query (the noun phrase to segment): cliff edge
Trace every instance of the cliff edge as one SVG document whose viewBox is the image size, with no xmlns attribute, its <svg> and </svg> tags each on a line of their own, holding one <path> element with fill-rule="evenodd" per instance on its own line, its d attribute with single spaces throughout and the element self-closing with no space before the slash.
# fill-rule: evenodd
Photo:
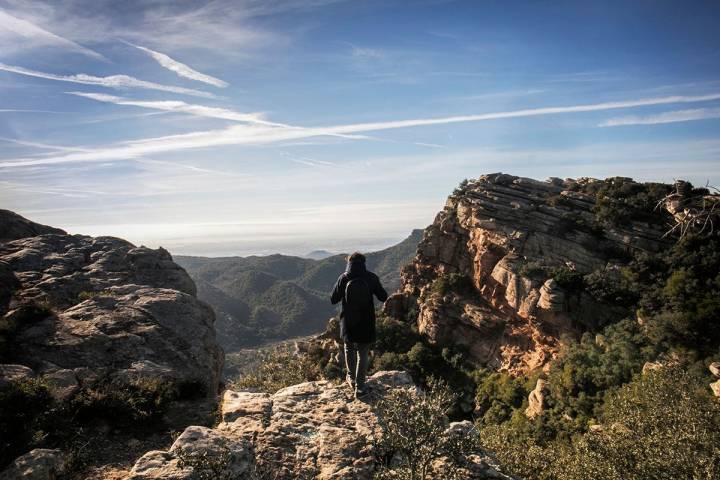
<svg viewBox="0 0 720 480">
<path fill-rule="evenodd" d="M 525 373 L 546 365 L 558 355 L 560 335 L 572 335 L 622 317 L 628 312 L 611 299 L 574 288 L 584 275 L 592 274 L 611 283 L 623 265 L 637 252 L 655 252 L 668 245 L 663 238 L 665 212 L 643 217 L 627 215 L 608 203 L 608 196 L 617 191 L 638 196 L 632 200 L 650 201 L 636 192 L 653 189 L 660 193 L 669 192 L 671 185 L 639 184 L 627 178 L 600 180 L 586 178 L 562 180 L 555 178 L 543 181 L 497 173 L 466 181 L 449 197 L 445 206 L 425 232 L 413 262 L 403 269 L 401 290 L 388 300 L 384 311 L 391 316 L 417 323 L 420 332 L 432 342 L 441 345 L 464 345 L 478 363 L 515 374 Z"/>
</svg>

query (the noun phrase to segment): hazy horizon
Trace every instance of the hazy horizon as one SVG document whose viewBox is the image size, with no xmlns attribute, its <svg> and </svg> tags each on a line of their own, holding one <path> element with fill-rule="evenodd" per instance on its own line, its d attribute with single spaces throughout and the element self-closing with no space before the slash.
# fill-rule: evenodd
<svg viewBox="0 0 720 480">
<path fill-rule="evenodd" d="M 534 178 L 628 176 L 640 181 L 671 182 L 679 177 L 700 185 L 720 183 L 720 3 L 706 1 L 552 2 L 388 1 L 347 2 L 338 0 L 97 2 L 88 0 L 36 1 L 0 0 L 0 205 L 37 222 L 84 234 L 117 236 L 152 247 L 163 246 L 175 254 L 214 256 L 280 253 L 303 255 L 313 250 L 379 250 L 403 240 L 413 229 L 428 226 L 460 180 L 498 171 Z"/>
</svg>

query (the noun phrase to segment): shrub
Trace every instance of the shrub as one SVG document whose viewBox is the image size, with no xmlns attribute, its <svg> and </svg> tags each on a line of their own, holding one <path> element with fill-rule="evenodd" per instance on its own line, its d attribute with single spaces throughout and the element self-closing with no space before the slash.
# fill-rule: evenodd
<svg viewBox="0 0 720 480">
<path fill-rule="evenodd" d="M 454 189 L 453 194 L 453 196 L 458 196 L 462 195 L 466 193 L 469 186 L 469 180 L 466 178 L 461 181 L 458 186 Z"/>
<path fill-rule="evenodd" d="M 611 270 L 599 269 L 583 277 L 583 281 L 586 291 L 595 298 L 603 302 L 625 306 L 633 305 L 638 299 L 636 295 L 629 289 L 620 273 Z"/>
<path fill-rule="evenodd" d="M 519 270 L 520 275 L 532 279 L 542 280 L 546 279 L 549 275 L 549 268 L 541 263 L 536 261 L 530 261 L 522 265 Z"/>
<path fill-rule="evenodd" d="M 77 420 L 83 423 L 95 420 L 103 420 L 119 426 L 142 425 L 159 420 L 165 412 L 171 401 L 179 399 L 179 387 L 177 383 L 163 379 L 151 378 L 140 378 L 135 380 L 125 381 L 113 379 L 103 379 L 90 386 L 84 388 L 74 395 L 70 402 L 69 407 Z"/>
<path fill-rule="evenodd" d="M 572 203 L 563 195 L 556 194 L 548 196 L 545 200 L 548 205 L 555 207 L 559 206 L 570 207 L 572 206 Z"/>
<path fill-rule="evenodd" d="M 446 295 L 450 293 L 455 293 L 463 295 L 471 294 L 475 290 L 472 281 L 467 276 L 457 273 L 452 273 L 448 275 L 441 275 L 434 280 L 430 287 L 430 291 L 435 294 L 442 296 Z"/>
<path fill-rule="evenodd" d="M 557 284 L 569 293 L 577 293 L 584 289 L 583 274 L 567 267 L 558 267 L 551 269 L 550 273 Z"/>
<path fill-rule="evenodd" d="M 201 454 L 196 455 L 192 455 L 182 451 L 178 453 L 178 467 L 182 469 L 189 468 L 193 470 L 193 478 L 200 480 L 235 480 L 237 477 L 228 467 L 232 460 L 232 451 L 226 448 L 222 448 L 219 452 L 210 452 L 206 451 Z"/>
<path fill-rule="evenodd" d="M 469 455 L 478 450 L 478 443 L 475 429 L 451 434 L 446 433 L 449 423 L 447 415 L 457 398 L 443 381 L 430 380 L 429 392 L 416 392 L 411 389 L 399 389 L 393 391 L 377 405 L 378 420 L 383 430 L 383 434 L 377 445 L 379 470 L 375 478 L 418 479 L 436 478 L 432 473 L 431 468 L 434 461 L 445 457 L 448 470 L 443 472 L 443 479 L 464 478 L 459 471 Z"/>
<path fill-rule="evenodd" d="M 562 479 L 604 478 L 608 479 L 645 478 L 669 479 L 682 478 L 717 478 L 720 474 L 720 451 L 716 448 L 720 441 L 720 406 L 711 398 L 706 384 L 701 377 L 694 376 L 677 367 L 667 367 L 639 377 L 610 396 L 603 412 L 603 431 L 597 434 L 586 434 L 574 442 L 570 454 L 560 458 L 558 469 L 562 471 Z"/>
<path fill-rule="evenodd" d="M 109 290 L 103 290 L 101 291 L 81 291 L 77 296 L 78 301 L 82 302 L 83 301 L 94 298 L 100 296 L 113 296 L 116 294 Z"/>
<path fill-rule="evenodd" d="M 483 428 L 481 432 L 482 444 L 496 453 L 502 464 L 516 474 L 528 478 L 562 480 L 583 480 L 589 478 L 599 478 L 611 480 L 652 478 L 659 479 L 691 478 L 696 479 L 717 478 L 720 473 L 720 452 L 716 447 L 720 439 L 720 405 L 710 397 L 705 378 L 678 367 L 667 367 L 638 377 L 610 395 L 601 415 L 602 424 L 601 431 L 584 433 L 570 440 L 554 440 L 544 443 L 528 435 L 511 422 Z"/>
<path fill-rule="evenodd" d="M 520 381 L 503 372 L 484 372 L 483 378 L 478 383 L 475 400 L 476 412 L 483 423 L 493 424 L 502 422 L 509 419 L 514 409 L 520 408 L 529 393 L 524 387 Z"/>
<path fill-rule="evenodd" d="M 318 380 L 321 376 L 320 366 L 314 361 L 306 356 L 293 354 L 286 348 L 279 348 L 265 354 L 263 361 L 253 370 L 230 381 L 230 389 L 248 390 L 273 393 L 283 388 L 307 381 Z"/>
</svg>

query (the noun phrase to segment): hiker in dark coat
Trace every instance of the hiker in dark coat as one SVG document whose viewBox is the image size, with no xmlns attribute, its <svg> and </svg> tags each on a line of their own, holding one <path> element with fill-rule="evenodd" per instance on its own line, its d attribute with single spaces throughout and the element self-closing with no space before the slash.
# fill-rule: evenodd
<svg viewBox="0 0 720 480">
<path fill-rule="evenodd" d="M 354 391 L 356 397 L 366 394 L 365 382 L 368 363 L 368 353 L 376 337 L 375 325 L 376 321 L 373 295 L 383 303 L 388 297 L 377 275 L 367 270 L 365 265 L 366 259 L 361 253 L 356 252 L 347 257 L 347 264 L 346 271 L 339 276 L 331 296 L 332 305 L 342 301 L 342 310 L 340 316 L 340 334 L 344 344 L 345 359 L 347 371 L 346 380 Z"/>
</svg>

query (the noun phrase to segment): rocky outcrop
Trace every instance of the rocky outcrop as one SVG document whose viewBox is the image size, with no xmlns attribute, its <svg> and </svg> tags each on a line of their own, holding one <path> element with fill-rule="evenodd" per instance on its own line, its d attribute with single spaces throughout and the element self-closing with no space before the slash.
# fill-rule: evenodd
<svg viewBox="0 0 720 480">
<path fill-rule="evenodd" d="M 37 375 L 51 385 L 58 399 L 66 398 L 79 388 L 100 378 L 134 378 L 146 376 L 205 383 L 207 394 L 214 395 L 217 391 L 224 356 L 215 339 L 213 311 L 197 299 L 195 285 L 185 271 L 174 263 L 166 250 L 137 247 L 119 238 L 69 235 L 62 231 L 38 225 L 4 210 L 0 216 L 0 227 L 4 238 L 15 238 L 0 244 L 0 315 L 5 325 L 12 326 L 3 337 L 0 362 L 16 366 L 2 366 L 2 375 Z"/>
<path fill-rule="evenodd" d="M 545 394 L 546 380 L 541 378 L 537 380 L 535 388 L 530 393 L 528 399 L 528 406 L 525 411 L 526 416 L 531 419 L 543 414 L 545 407 Z"/>
<path fill-rule="evenodd" d="M 382 434 L 374 408 L 375 403 L 393 389 L 404 388 L 415 388 L 409 375 L 403 372 L 377 372 L 367 380 L 373 388 L 373 397 L 366 401 L 354 400 L 348 387 L 327 381 L 307 382 L 282 389 L 274 394 L 228 391 L 224 392 L 221 408 L 221 422 L 216 428 L 189 427 L 180 435 L 168 451 L 150 451 L 137 461 L 127 480 L 168 479 L 191 479 L 198 469 L 207 474 L 219 464 L 222 472 L 214 471 L 218 476 L 230 471 L 239 478 L 253 478 L 294 479 L 302 478 L 325 479 L 371 479 L 375 470 L 374 443 Z M 490 466 L 488 457 L 477 455 L 472 458 L 473 472 L 468 478 L 507 478 Z"/>
<path fill-rule="evenodd" d="M 596 181 L 592 179 L 567 180 L 551 179 L 545 182 L 503 174 L 490 174 L 471 181 L 449 197 L 445 207 L 425 231 L 414 261 L 402 271 L 402 289 L 385 303 L 385 312 L 391 316 L 417 322 L 420 331 L 432 342 L 442 345 L 465 345 L 476 362 L 516 374 L 546 366 L 557 354 L 560 334 L 578 333 L 585 328 L 628 313 L 622 308 L 560 284 L 550 272 L 564 271 L 573 274 L 601 273 L 608 276 L 617 275 L 617 267 L 627 260 L 628 254 L 638 251 L 656 251 L 663 246 L 663 231 L 655 224 L 631 221 L 621 227 L 605 225 L 599 230 L 593 209 L 596 203 L 596 197 L 582 192 L 583 186 Z"/>
<path fill-rule="evenodd" d="M 62 235 L 67 233 L 60 229 L 36 223 L 29 220 L 9 210 L 0 209 L 0 225 L 3 227 L 0 230 L 0 242 L 4 242 L 29 237 L 45 234 L 57 234 Z"/>
</svg>

